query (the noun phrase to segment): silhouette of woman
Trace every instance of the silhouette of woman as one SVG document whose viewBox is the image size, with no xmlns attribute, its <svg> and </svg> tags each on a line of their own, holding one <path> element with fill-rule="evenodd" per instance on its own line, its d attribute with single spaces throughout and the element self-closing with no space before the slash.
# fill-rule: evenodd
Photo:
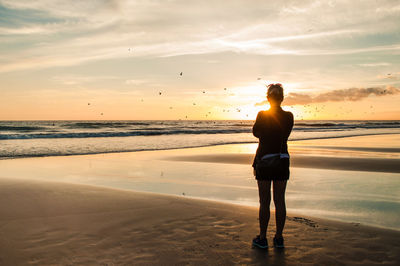
<svg viewBox="0 0 400 266">
<path fill-rule="evenodd" d="M 271 181 L 273 184 L 273 198 L 275 206 L 276 229 L 276 233 L 273 240 L 275 248 L 284 248 L 284 243 L 282 233 L 284 228 L 286 217 L 285 192 L 287 181 L 289 178 L 289 157 L 287 145 L 287 140 L 293 128 L 293 113 L 282 110 L 281 105 L 283 98 L 283 88 L 280 83 L 268 85 L 267 98 L 271 106 L 269 110 L 265 111 L 260 111 L 257 116 L 256 121 L 253 127 L 253 135 L 259 139 L 259 144 L 253 164 L 254 172 L 258 184 L 260 208 L 259 209 L 259 220 L 260 232 L 258 236 L 253 239 L 253 245 L 262 248 L 268 248 L 268 242 L 266 237 L 270 213 L 269 207 L 271 198 Z M 280 158 L 280 164 L 276 171 L 268 172 L 264 172 L 256 171 L 258 163 L 263 159 L 274 157 Z"/>
</svg>

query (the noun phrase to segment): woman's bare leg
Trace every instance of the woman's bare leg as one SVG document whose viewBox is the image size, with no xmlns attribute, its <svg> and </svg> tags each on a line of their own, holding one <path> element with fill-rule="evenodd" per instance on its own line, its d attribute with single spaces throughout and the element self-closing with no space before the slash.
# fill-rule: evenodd
<svg viewBox="0 0 400 266">
<path fill-rule="evenodd" d="M 270 216 L 270 209 L 269 209 L 271 197 L 271 181 L 267 180 L 258 180 L 259 199 L 260 201 L 259 215 L 260 235 L 260 239 L 262 239 L 266 238 L 267 229 Z"/>
<path fill-rule="evenodd" d="M 282 233 L 284 228 L 286 217 L 285 193 L 285 192 L 287 181 L 285 180 L 276 180 L 274 181 L 273 182 L 273 197 L 275 206 L 276 226 L 276 237 L 279 237 L 278 238 L 282 237 Z"/>
</svg>

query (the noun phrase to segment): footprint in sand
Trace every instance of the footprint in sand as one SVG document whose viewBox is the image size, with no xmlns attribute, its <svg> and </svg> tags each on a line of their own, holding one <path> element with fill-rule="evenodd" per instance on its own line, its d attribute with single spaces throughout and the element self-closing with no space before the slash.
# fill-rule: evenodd
<svg viewBox="0 0 400 266">
<path fill-rule="evenodd" d="M 288 220 L 304 224 L 311 227 L 316 228 L 318 227 L 318 224 L 316 222 L 306 218 L 300 217 L 287 217 Z"/>
</svg>

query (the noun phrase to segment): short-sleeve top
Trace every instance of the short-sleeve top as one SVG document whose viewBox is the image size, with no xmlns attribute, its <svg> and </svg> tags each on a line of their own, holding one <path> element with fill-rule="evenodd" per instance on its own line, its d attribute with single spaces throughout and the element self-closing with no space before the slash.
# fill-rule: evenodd
<svg viewBox="0 0 400 266">
<path fill-rule="evenodd" d="M 257 116 L 256 121 L 253 127 L 253 135 L 259 139 L 259 144 L 253 164 L 253 167 L 255 167 L 256 160 L 267 154 L 282 153 L 288 153 L 287 142 L 289 136 L 292 130 L 293 126 L 293 115 L 291 112 L 285 111 L 280 107 L 276 106 L 277 107 L 272 107 L 267 111 L 260 111 Z"/>
</svg>

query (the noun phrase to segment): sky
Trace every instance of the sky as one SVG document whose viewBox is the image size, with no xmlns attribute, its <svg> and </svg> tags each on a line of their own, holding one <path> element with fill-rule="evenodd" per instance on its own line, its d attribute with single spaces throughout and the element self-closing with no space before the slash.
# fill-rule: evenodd
<svg viewBox="0 0 400 266">
<path fill-rule="evenodd" d="M 258 111 L 268 109 L 266 100 L 266 84 L 280 82 L 285 90 L 283 109 L 293 112 L 295 119 L 344 120 L 373 119 L 400 119 L 400 0 L 302 1 L 215 0 L 211 1 L 125 0 L 34 0 L 0 0 L 0 120 L 18 120 L 161 119 L 255 119 Z"/>
</svg>

